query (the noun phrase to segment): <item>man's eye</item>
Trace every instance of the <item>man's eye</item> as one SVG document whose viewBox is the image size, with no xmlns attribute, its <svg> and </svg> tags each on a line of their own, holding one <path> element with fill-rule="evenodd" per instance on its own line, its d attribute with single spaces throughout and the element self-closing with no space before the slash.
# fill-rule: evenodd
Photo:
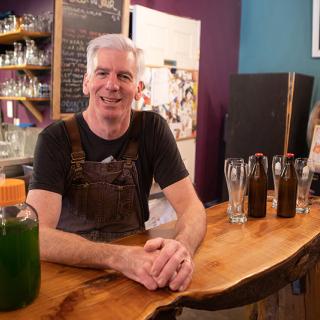
<svg viewBox="0 0 320 320">
<path fill-rule="evenodd" d="M 104 71 L 97 71 L 96 74 L 97 76 L 102 77 L 106 75 L 107 73 Z"/>
<path fill-rule="evenodd" d="M 130 81 L 131 80 L 131 76 L 127 74 L 120 74 L 119 77 L 120 79 L 125 80 L 129 80 Z"/>
</svg>

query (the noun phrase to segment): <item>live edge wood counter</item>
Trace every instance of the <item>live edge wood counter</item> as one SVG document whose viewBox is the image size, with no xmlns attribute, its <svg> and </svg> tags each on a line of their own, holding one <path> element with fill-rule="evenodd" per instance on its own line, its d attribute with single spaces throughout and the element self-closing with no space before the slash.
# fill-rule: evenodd
<svg viewBox="0 0 320 320">
<path fill-rule="evenodd" d="M 39 297 L 28 307 L 12 312 L 0 313 L 0 319 L 48 319 L 146 319 L 154 317 L 160 310 L 177 306 L 185 306 L 201 309 L 213 310 L 229 308 L 255 302 L 277 291 L 292 281 L 299 278 L 314 268 L 319 257 L 320 247 L 320 207 L 314 204 L 309 215 L 298 215 L 290 219 L 278 218 L 268 202 L 267 218 L 261 219 L 249 219 L 245 225 L 232 225 L 228 223 L 226 215 L 226 203 L 207 209 L 208 225 L 206 238 L 195 257 L 195 273 L 190 287 L 185 292 L 173 292 L 168 289 L 161 289 L 151 292 L 140 285 L 111 270 L 103 271 L 76 268 L 42 262 L 42 279 Z M 159 228 L 123 239 L 119 243 L 131 245 L 143 245 L 148 238 L 160 236 L 172 237 L 172 223 Z"/>
</svg>

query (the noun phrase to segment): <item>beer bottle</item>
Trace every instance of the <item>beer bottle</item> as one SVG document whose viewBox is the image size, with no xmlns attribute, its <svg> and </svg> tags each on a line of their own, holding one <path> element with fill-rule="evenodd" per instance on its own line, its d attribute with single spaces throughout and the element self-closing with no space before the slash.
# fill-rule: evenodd
<svg viewBox="0 0 320 320">
<path fill-rule="evenodd" d="M 267 187 L 268 185 L 267 177 L 263 163 L 263 153 L 255 153 L 255 162 L 252 168 L 249 179 L 248 202 L 248 214 L 250 217 L 261 218 L 266 216 Z"/>
<path fill-rule="evenodd" d="M 297 186 L 297 177 L 296 172 L 294 166 L 294 154 L 288 153 L 285 157 L 284 166 L 281 173 L 279 181 L 278 199 L 277 210 L 277 215 L 281 217 L 288 217 L 286 218 L 294 217 L 296 213 L 296 208 Z"/>
</svg>

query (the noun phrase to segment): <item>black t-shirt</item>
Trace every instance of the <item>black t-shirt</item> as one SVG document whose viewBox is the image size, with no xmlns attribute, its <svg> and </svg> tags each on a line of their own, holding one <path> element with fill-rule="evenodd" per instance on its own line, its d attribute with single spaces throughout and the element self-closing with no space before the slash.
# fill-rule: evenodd
<svg viewBox="0 0 320 320">
<path fill-rule="evenodd" d="M 159 114 L 152 112 L 145 112 L 145 124 L 139 140 L 139 146 L 138 159 L 136 163 L 139 179 L 139 184 L 143 205 L 145 219 L 148 219 L 148 199 L 153 178 L 159 184 L 162 189 L 188 176 L 188 174 L 180 155 L 174 138 L 165 120 Z M 30 182 L 29 189 L 40 189 L 55 192 L 64 196 L 67 186 L 67 179 L 70 169 L 70 163 L 71 147 L 65 126 L 63 121 L 57 121 L 49 126 L 40 133 L 35 150 L 33 175 Z M 86 160 L 100 162 L 110 156 L 112 156 L 117 159 L 124 145 L 128 139 L 128 130 L 124 135 L 117 139 L 113 140 L 106 140 L 94 134 L 90 129 L 83 117 L 82 113 L 78 113 L 76 117 L 78 123 L 81 139 L 83 149 L 86 155 Z"/>
</svg>

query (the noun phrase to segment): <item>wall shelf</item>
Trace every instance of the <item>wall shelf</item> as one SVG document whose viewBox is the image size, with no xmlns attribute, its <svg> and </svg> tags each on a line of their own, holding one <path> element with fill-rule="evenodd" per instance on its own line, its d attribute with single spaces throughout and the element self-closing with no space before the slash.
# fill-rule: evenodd
<svg viewBox="0 0 320 320">
<path fill-rule="evenodd" d="M 21 30 L 16 31 L 2 34 L 0 34 L 0 44 L 12 44 L 16 41 L 23 40 L 29 38 L 33 39 L 50 37 L 52 33 L 46 32 L 32 32 Z M 5 96 L 0 96 L 0 100 L 9 100 L 20 101 L 34 116 L 39 122 L 43 122 L 43 117 L 39 110 L 36 107 L 34 103 L 37 102 L 46 102 L 50 101 L 50 98 L 31 98 L 27 97 Z M 50 66 L 28 65 L 10 65 L 6 66 L 1 66 L 0 70 L 13 70 L 17 71 L 21 70 L 25 73 L 31 78 L 35 77 L 33 71 L 50 70 L 51 68 Z"/>
<path fill-rule="evenodd" d="M 7 96 L 0 96 L 0 100 L 11 100 L 20 101 L 34 116 L 39 122 L 42 122 L 43 121 L 43 117 L 39 110 L 34 106 L 33 102 L 37 102 L 50 101 L 50 98 L 29 97 L 25 97 Z"/>
<path fill-rule="evenodd" d="M 47 32 L 32 32 L 21 30 L 17 30 L 19 31 L 10 32 L 2 34 L 0 34 L 0 44 L 11 44 L 16 41 L 23 40 L 27 38 L 41 38 L 50 37 L 51 35 L 51 33 Z"/>
<path fill-rule="evenodd" d="M 33 65 L 29 65 L 23 64 L 25 65 L 12 65 L 2 66 L 1 65 L 0 70 L 49 70 L 52 68 L 49 66 L 45 66 Z"/>
<path fill-rule="evenodd" d="M 0 100 L 10 100 L 27 101 L 38 101 L 36 102 L 45 101 L 50 101 L 50 98 L 34 97 L 25 97 L 9 96 L 0 96 Z"/>
<path fill-rule="evenodd" d="M 32 71 L 50 70 L 52 68 L 49 66 L 29 65 L 9 65 L 7 66 L 2 66 L 0 67 L 0 71 L 3 70 L 12 70 L 19 71 L 21 70 L 30 77 L 34 77 L 35 76 L 33 72 Z"/>
</svg>

